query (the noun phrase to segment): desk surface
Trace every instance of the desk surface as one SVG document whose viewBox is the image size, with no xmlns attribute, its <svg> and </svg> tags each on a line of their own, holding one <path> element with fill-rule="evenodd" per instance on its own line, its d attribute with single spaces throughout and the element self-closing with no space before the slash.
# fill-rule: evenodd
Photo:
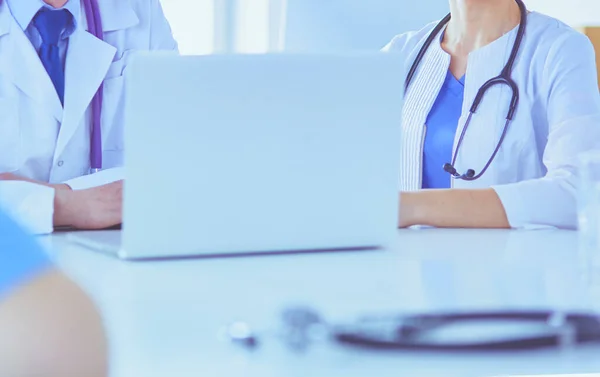
<svg viewBox="0 0 600 377">
<path fill-rule="evenodd" d="M 514 232 L 508 231 L 408 230 L 398 232 L 397 243 L 388 250 L 355 252 L 148 262 L 122 262 L 68 243 L 63 233 L 43 238 L 58 265 L 85 288 L 101 308 L 112 344 L 112 377 L 204 376 L 311 377 L 397 376 L 402 375 L 452 377 L 600 372 L 600 347 L 589 347 L 576 351 L 538 351 L 531 353 L 456 355 L 405 353 L 376 353 L 319 345 L 302 354 L 286 351 L 276 340 L 269 340 L 257 351 L 250 353 L 219 340 L 219 329 L 232 321 L 243 320 L 260 329 L 272 329 L 282 309 L 289 305 L 307 304 L 317 309 L 329 319 L 343 319 L 367 312 L 492 309 L 600 309 L 600 268 L 594 268 L 577 250 L 577 233 L 565 231 Z"/>
</svg>

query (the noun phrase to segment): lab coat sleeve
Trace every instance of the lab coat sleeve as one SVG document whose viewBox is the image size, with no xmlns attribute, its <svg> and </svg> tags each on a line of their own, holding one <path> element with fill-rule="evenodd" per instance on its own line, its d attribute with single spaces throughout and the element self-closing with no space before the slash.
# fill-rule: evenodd
<svg viewBox="0 0 600 377">
<path fill-rule="evenodd" d="M 414 41 L 416 32 L 410 32 L 402 34 L 396 36 L 385 46 L 381 50 L 381 52 L 404 53 L 406 53 L 412 46 L 409 45 L 409 41 Z"/>
<path fill-rule="evenodd" d="M 437 21 L 426 25 L 420 30 L 403 33 L 396 36 L 385 46 L 380 50 L 383 52 L 397 52 L 407 54 L 407 55 L 414 54 L 419 50 L 416 48 L 422 46 L 429 35 L 439 22 Z"/>
<path fill-rule="evenodd" d="M 172 30 L 166 17 L 165 16 L 163 9 L 159 0 L 151 0 L 151 21 L 150 50 L 161 50 L 178 51 L 178 45 L 173 36 Z"/>
<path fill-rule="evenodd" d="M 404 35 L 399 35 L 395 37 L 385 46 L 380 50 L 383 52 L 397 52 L 402 51 L 405 44 L 405 42 L 407 38 L 406 34 L 402 34 Z"/>
<path fill-rule="evenodd" d="M 81 190 L 104 185 L 117 181 L 124 180 L 125 176 L 124 167 L 114 167 L 116 168 L 107 169 L 94 174 L 85 175 L 68 181 L 64 182 L 66 184 L 74 190 Z"/>
<path fill-rule="evenodd" d="M 576 201 L 577 185 L 576 171 L 579 157 L 582 153 L 589 151 L 600 151 L 600 104 L 594 48 L 588 38 L 582 34 L 573 32 L 554 42 L 544 67 L 544 84 L 540 88 L 547 105 L 547 116 L 549 128 L 549 136 L 543 155 L 543 161 L 548 171 L 544 178 L 493 187 L 503 204 L 510 224 L 513 228 L 528 228 L 546 226 L 573 229 L 577 228 L 577 205 Z"/>
<path fill-rule="evenodd" d="M 54 200 L 55 192 L 53 188 L 22 181 L 0 181 L 0 205 L 7 214 L 13 218 L 25 228 L 29 233 L 36 234 L 48 234 L 53 232 Z"/>
</svg>

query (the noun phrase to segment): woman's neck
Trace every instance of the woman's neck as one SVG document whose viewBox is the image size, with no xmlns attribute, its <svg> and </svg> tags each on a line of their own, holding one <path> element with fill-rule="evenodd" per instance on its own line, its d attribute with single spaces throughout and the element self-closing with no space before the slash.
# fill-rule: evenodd
<svg viewBox="0 0 600 377">
<path fill-rule="evenodd" d="M 443 42 L 444 48 L 453 55 L 465 56 L 475 50 L 491 43 L 519 25 L 521 17 L 520 9 L 515 0 L 450 0 L 450 6 L 452 17 L 447 27 Z"/>
<path fill-rule="evenodd" d="M 67 0 L 44 0 L 45 3 L 55 8 L 61 8 L 69 1 Z"/>
</svg>

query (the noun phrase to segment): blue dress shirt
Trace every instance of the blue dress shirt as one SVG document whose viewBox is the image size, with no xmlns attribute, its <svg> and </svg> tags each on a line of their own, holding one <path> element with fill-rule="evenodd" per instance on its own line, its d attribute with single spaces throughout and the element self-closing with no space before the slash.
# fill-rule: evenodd
<svg viewBox="0 0 600 377">
<path fill-rule="evenodd" d="M 55 9 L 41 0 L 7 0 L 8 6 L 14 18 L 31 42 L 35 50 L 39 55 L 42 40 L 37 28 L 33 25 L 32 20 L 41 8 Z M 81 4 L 80 0 L 68 0 L 66 4 L 60 9 L 65 9 L 69 11 L 73 17 L 71 23 L 63 33 L 59 45 L 59 52 L 63 66 L 65 65 L 68 46 L 68 39 L 75 31 L 77 27 L 77 23 L 81 14 Z"/>
<path fill-rule="evenodd" d="M 49 267 L 50 263 L 47 257 L 33 238 L 27 235 L 11 220 L 4 213 L 0 212 L 0 300 L 20 284 L 26 282 L 30 279 Z"/>
<path fill-rule="evenodd" d="M 443 170 L 444 164 L 451 162 L 453 150 L 453 145 L 458 124 L 462 111 L 465 78 L 457 80 L 449 70 L 448 72 L 445 81 L 439 94 L 428 116 L 426 124 L 426 133 L 423 154 L 423 179 L 422 188 L 427 189 L 442 189 L 451 187 L 451 176 Z"/>
</svg>

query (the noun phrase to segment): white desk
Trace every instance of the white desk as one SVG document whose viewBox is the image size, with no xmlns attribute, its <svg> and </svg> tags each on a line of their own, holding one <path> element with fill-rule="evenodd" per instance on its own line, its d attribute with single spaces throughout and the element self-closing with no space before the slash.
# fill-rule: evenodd
<svg viewBox="0 0 600 377">
<path fill-rule="evenodd" d="M 282 308 L 289 304 L 310 304 L 331 319 L 345 318 L 367 311 L 407 311 L 460 309 L 555 308 L 586 309 L 600 307 L 599 283 L 590 277 L 600 280 L 600 268 L 592 276 L 578 257 L 577 233 L 557 231 L 529 232 L 420 230 L 399 232 L 397 244 L 392 250 L 328 254 L 314 254 L 157 262 L 122 262 L 67 243 L 63 234 L 58 234 L 45 239 L 59 265 L 88 291 L 101 308 L 112 343 L 113 377 L 217 376 L 296 377 L 313 377 L 458 376 L 462 377 L 544 373 L 583 373 L 600 372 L 600 346 L 569 352 L 549 351 L 515 354 L 452 355 L 404 353 L 376 353 L 321 345 L 302 355 L 289 352 L 272 339 L 256 352 L 250 353 L 218 340 L 218 329 L 233 320 L 242 319 L 262 329 L 274 324 Z"/>
</svg>

